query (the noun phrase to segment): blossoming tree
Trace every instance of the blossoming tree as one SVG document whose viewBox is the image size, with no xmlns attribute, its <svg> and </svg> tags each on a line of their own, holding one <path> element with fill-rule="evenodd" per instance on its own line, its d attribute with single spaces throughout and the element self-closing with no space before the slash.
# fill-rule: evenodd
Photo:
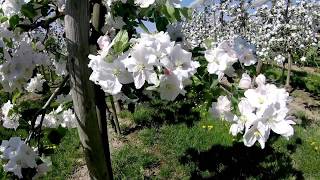
<svg viewBox="0 0 320 180">
<path fill-rule="evenodd" d="M 271 131 L 286 138 L 293 136 L 292 120 L 287 116 L 288 110 L 287 106 L 288 94 L 285 90 L 268 83 L 265 76 L 251 71 L 248 67 L 257 64 L 256 47 L 245 38 L 242 30 L 228 35 L 219 35 L 215 36 L 216 43 L 208 45 L 206 50 L 194 48 L 192 43 L 186 42 L 180 26 L 173 24 L 190 18 L 189 9 L 181 7 L 179 0 L 130 0 L 126 1 L 70 0 L 46 1 L 28 0 L 6 0 L 1 3 L 0 49 L 1 48 L 0 82 L 3 90 L 8 95 L 1 108 L 1 125 L 13 131 L 21 128 L 28 131 L 28 137 L 12 137 L 7 140 L 3 140 L 0 149 L 5 171 L 19 178 L 31 179 L 42 175 L 48 170 L 45 149 L 42 145 L 43 131 L 47 129 L 66 128 L 77 128 L 84 151 L 87 165 L 92 179 L 112 179 L 112 174 L 106 121 L 110 112 L 105 100 L 106 96 L 122 99 L 128 99 L 133 94 L 143 95 L 151 99 L 160 99 L 164 101 L 174 101 L 180 97 L 188 97 L 189 90 L 198 86 L 202 88 L 200 95 L 205 94 L 205 98 L 200 96 L 201 103 L 213 117 L 231 122 L 230 133 L 235 136 L 242 134 L 244 145 L 253 146 L 257 140 L 263 150 Z M 21 108 L 30 101 L 30 96 L 35 97 L 40 106 L 36 108 L 31 107 Z M 145 25 L 145 21 L 155 22 L 157 32 L 151 33 Z M 220 13 L 220 25 L 227 28 L 223 18 L 226 14 Z M 223 1 L 218 8 L 223 9 L 228 1 Z"/>
<path fill-rule="evenodd" d="M 190 45 L 203 47 L 212 42 L 216 43 L 229 38 L 237 34 L 247 39 L 256 46 L 256 52 L 260 60 L 266 62 L 275 61 L 276 64 L 283 66 L 288 62 L 288 73 L 286 82 L 286 86 L 289 86 L 290 82 L 291 65 L 294 63 L 304 63 L 306 60 L 306 52 L 310 49 L 318 47 L 319 38 L 317 32 L 319 25 L 319 16 L 315 13 L 319 11 L 320 5 L 318 1 L 309 0 L 295 1 L 282 0 L 280 1 L 246 1 L 241 0 L 237 1 L 221 1 L 220 6 L 213 1 L 205 1 L 199 4 L 193 4 L 197 8 L 193 13 L 191 21 L 184 21 L 182 30 L 185 34 L 185 38 Z M 293 55 L 298 53 L 300 57 L 294 62 Z M 223 19 L 217 17 L 222 14 L 225 15 Z M 208 33 L 197 33 L 199 31 Z"/>
</svg>

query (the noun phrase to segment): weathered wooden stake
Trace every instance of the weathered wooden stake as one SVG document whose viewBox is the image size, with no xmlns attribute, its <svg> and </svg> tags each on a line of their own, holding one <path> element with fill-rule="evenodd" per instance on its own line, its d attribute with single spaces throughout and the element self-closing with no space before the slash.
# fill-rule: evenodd
<svg viewBox="0 0 320 180">
<path fill-rule="evenodd" d="M 104 153 L 103 142 L 99 128 L 98 117 L 95 102 L 95 93 L 93 83 L 89 79 L 88 57 L 89 49 L 89 5 L 88 0 L 66 0 L 66 6 L 65 27 L 68 52 L 68 65 L 71 83 L 72 95 L 76 117 L 78 122 L 78 132 L 84 151 L 87 165 L 91 179 L 104 180 L 112 179 L 112 173 L 106 159 L 108 159 Z"/>
</svg>

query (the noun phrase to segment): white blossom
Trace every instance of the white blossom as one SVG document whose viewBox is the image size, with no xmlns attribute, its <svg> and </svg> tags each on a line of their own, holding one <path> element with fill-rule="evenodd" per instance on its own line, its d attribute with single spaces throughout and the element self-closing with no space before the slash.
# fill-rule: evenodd
<svg viewBox="0 0 320 180">
<path fill-rule="evenodd" d="M 145 47 L 141 45 L 142 46 L 136 46 L 133 52 L 131 52 L 131 57 L 125 60 L 124 61 L 125 66 L 128 70 L 130 72 L 133 74 L 134 83 L 136 88 L 140 89 L 144 84 L 146 80 L 149 84 L 158 84 L 159 82 L 158 77 L 155 71 L 154 70 L 154 66 L 158 64 L 157 59 L 157 58 L 153 53 L 153 49 L 149 48 L 150 47 Z"/>
<path fill-rule="evenodd" d="M 56 128 L 60 126 L 64 127 L 65 128 L 75 128 L 77 123 L 75 115 L 71 109 L 64 110 L 63 105 L 61 105 L 56 109 L 52 110 L 49 114 L 45 114 L 45 115 L 43 118 L 42 127 L 51 128 Z M 35 123 L 36 127 L 39 126 L 42 118 L 42 115 L 39 115 L 37 118 Z"/>
<path fill-rule="evenodd" d="M 185 90 L 181 88 L 180 84 L 180 80 L 176 76 L 172 74 L 173 75 L 161 75 L 160 78 L 160 83 L 159 90 L 161 99 L 172 101 L 180 94 L 184 95 L 186 92 Z"/>
<path fill-rule="evenodd" d="M 135 0 L 135 2 L 134 0 L 135 4 L 139 5 L 141 8 L 146 8 L 153 4 L 154 2 L 155 4 L 155 0 Z"/>
<path fill-rule="evenodd" d="M 201 65 L 197 62 L 191 60 L 192 54 L 182 49 L 180 44 L 178 44 L 171 48 L 169 48 L 170 50 L 169 49 L 170 52 L 166 58 L 162 58 L 160 61 L 161 65 L 163 65 L 169 73 L 172 73 L 176 75 L 178 79 L 182 82 L 184 80 L 189 78 L 196 72 L 196 68 L 197 68 Z"/>
<path fill-rule="evenodd" d="M 249 43 L 244 39 L 240 37 L 235 37 L 233 40 L 233 48 L 237 55 L 237 57 L 241 63 L 242 63 L 246 66 L 249 66 L 254 64 L 257 62 L 256 58 L 254 54 L 255 50 L 255 47 L 251 44 Z"/>
<path fill-rule="evenodd" d="M 1 121 L 3 122 L 2 125 L 3 127 L 11 129 L 17 129 L 19 125 L 19 120 L 21 116 L 20 115 L 16 113 L 11 111 L 12 110 L 14 106 L 11 102 L 10 99 L 7 103 L 3 104 L 2 109 L 1 107 L 2 112 L 2 116 L 3 114 Z"/>
<path fill-rule="evenodd" d="M 68 74 L 66 66 L 67 66 L 65 61 L 60 60 L 59 62 L 55 60 L 53 62 L 53 66 L 54 64 L 56 74 L 60 76 L 66 75 Z"/>
<path fill-rule="evenodd" d="M 105 61 L 105 59 L 101 56 L 97 56 L 89 55 L 90 60 L 89 66 L 93 71 L 89 79 L 102 87 L 103 90 L 108 93 L 114 95 L 120 92 L 122 87 L 122 84 L 127 84 L 132 82 L 132 77 L 125 68 L 124 61 L 124 59 L 128 56 L 124 55 L 122 56 L 117 59 L 116 59 L 109 63 Z"/>
<path fill-rule="evenodd" d="M 4 56 L 5 62 L 0 65 L 0 83 L 2 84 L 3 88 L 6 92 L 11 92 L 16 89 L 21 90 L 22 88 L 27 82 L 31 78 L 34 68 L 38 65 L 48 65 L 48 56 L 44 53 L 38 52 L 33 50 L 31 40 L 26 34 L 23 34 L 18 38 L 14 40 L 17 44 L 17 48 L 13 49 L 15 50 L 9 54 L 9 49 L 4 48 Z"/>
<path fill-rule="evenodd" d="M 9 17 L 19 13 L 22 6 L 22 5 L 27 3 L 31 0 L 6 0 L 1 4 L 0 9 L 2 9 L 4 13 L 4 15 Z"/>
<path fill-rule="evenodd" d="M 43 83 L 47 80 L 43 79 L 43 75 L 39 74 L 37 74 L 36 77 L 30 79 L 30 82 L 27 84 L 25 89 L 29 92 L 33 92 L 42 91 L 43 89 Z"/>
<path fill-rule="evenodd" d="M 292 128 L 292 124 L 296 124 L 292 120 L 288 119 L 287 115 L 288 111 L 287 104 L 288 98 L 289 96 L 285 89 L 279 88 L 272 84 L 266 84 L 266 79 L 264 75 L 260 74 L 256 79 L 256 83 L 258 87 L 254 89 L 250 89 L 246 90 L 244 94 L 245 96 L 238 104 L 240 116 L 231 126 L 230 131 L 234 136 L 241 132 L 245 129 L 244 137 L 244 145 L 251 147 L 257 140 L 260 144 L 261 148 L 264 148 L 266 142 L 269 136 L 270 131 L 288 138 L 294 134 L 294 129 Z"/>
<path fill-rule="evenodd" d="M 239 88 L 244 89 L 249 89 L 251 86 L 251 78 L 248 74 L 244 73 L 243 73 L 239 83 Z"/>
<path fill-rule="evenodd" d="M 225 72 L 228 76 L 232 76 L 233 74 L 232 72 L 234 71 L 232 66 L 237 60 L 235 51 L 230 46 L 228 41 L 223 41 L 225 42 L 220 43 L 217 48 L 208 50 L 205 51 L 205 57 L 208 62 L 208 66 L 207 68 L 209 73 L 218 75 L 218 79 L 220 79 L 224 76 Z"/>
<path fill-rule="evenodd" d="M 60 104 L 61 104 L 72 101 L 71 91 L 70 90 L 69 94 L 66 95 L 62 94 L 58 95 L 56 99 L 56 102 Z"/>
<path fill-rule="evenodd" d="M 277 55 L 274 60 L 277 64 L 282 65 L 285 60 L 285 57 L 281 55 Z"/>
<path fill-rule="evenodd" d="M 62 115 L 62 119 L 61 126 L 65 128 L 67 127 L 68 128 L 75 128 L 77 124 L 76 118 L 75 115 L 71 109 L 69 109 L 64 111 L 63 111 Z"/>
<path fill-rule="evenodd" d="M 217 100 L 217 102 L 213 102 L 212 105 L 212 106 L 209 111 L 212 115 L 214 117 L 220 118 L 224 119 L 228 121 L 232 121 L 236 119 L 236 118 L 231 112 L 231 101 L 225 96 L 219 96 Z"/>
<path fill-rule="evenodd" d="M 34 150 L 18 137 L 12 137 L 8 140 L 3 140 L 0 149 L 1 154 L 2 152 L 1 159 L 6 161 L 6 163 L 3 167 L 5 172 L 11 172 L 13 173 L 20 178 L 23 178 L 22 173 L 22 168 L 37 168 L 36 158 L 37 159 L 39 158 Z"/>
<path fill-rule="evenodd" d="M 262 149 L 264 149 L 265 145 L 265 143 L 269 137 L 270 133 L 270 131 L 267 126 L 260 121 L 255 121 L 252 125 L 245 133 L 243 137 L 244 144 L 249 147 L 253 146 L 256 141 L 258 141 L 259 142 Z"/>
</svg>

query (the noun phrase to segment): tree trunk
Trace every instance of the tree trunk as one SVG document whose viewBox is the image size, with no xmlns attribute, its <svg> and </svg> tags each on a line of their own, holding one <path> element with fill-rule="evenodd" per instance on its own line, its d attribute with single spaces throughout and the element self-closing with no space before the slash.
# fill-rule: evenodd
<svg viewBox="0 0 320 180">
<path fill-rule="evenodd" d="M 261 72 L 263 64 L 263 62 L 260 58 L 258 61 L 258 63 L 256 69 L 256 75 L 258 76 Z"/>
<path fill-rule="evenodd" d="M 68 65 L 71 83 L 73 103 L 78 124 L 78 132 L 84 151 L 87 165 L 91 179 L 104 180 L 112 179 L 112 172 L 110 172 L 107 161 L 108 157 L 105 155 L 103 142 L 99 128 L 98 115 L 96 110 L 94 88 L 93 83 L 89 79 L 88 57 L 89 49 L 89 15 L 88 0 L 66 0 L 66 6 L 65 27 L 68 52 Z"/>
<path fill-rule="evenodd" d="M 115 106 L 117 113 L 120 113 L 121 112 L 123 108 L 122 109 L 122 104 L 121 100 L 116 100 L 115 102 Z"/>
<path fill-rule="evenodd" d="M 98 117 L 98 122 L 101 136 L 105 155 L 108 169 L 108 172 L 112 172 L 109 143 L 108 134 L 107 120 L 111 118 L 110 112 L 107 106 L 105 99 L 105 93 L 101 88 L 100 86 L 96 85 L 94 85 L 96 98 L 95 99 L 97 109 Z M 106 12 L 103 8 L 100 1 L 95 0 L 91 2 L 93 3 L 92 12 L 91 23 L 93 27 L 89 42 L 92 45 L 96 45 L 97 43 L 98 38 L 102 35 L 99 30 L 103 26 L 104 22 L 104 17 Z M 112 179 L 112 177 L 109 178 Z"/>
<path fill-rule="evenodd" d="M 121 131 L 118 118 L 117 113 L 117 112 L 114 101 L 112 94 L 110 97 L 111 110 L 113 114 L 113 118 L 116 129 L 116 132 L 119 136 L 121 133 Z"/>
<path fill-rule="evenodd" d="M 282 85 L 285 84 L 285 68 L 286 70 L 285 66 L 286 62 L 283 62 L 282 64 L 282 68 L 281 81 Z"/>
<path fill-rule="evenodd" d="M 290 85 L 291 70 L 292 68 L 292 59 L 291 54 L 289 51 L 287 55 L 288 57 L 288 70 L 287 74 L 285 87 L 288 88 L 292 87 Z"/>
</svg>

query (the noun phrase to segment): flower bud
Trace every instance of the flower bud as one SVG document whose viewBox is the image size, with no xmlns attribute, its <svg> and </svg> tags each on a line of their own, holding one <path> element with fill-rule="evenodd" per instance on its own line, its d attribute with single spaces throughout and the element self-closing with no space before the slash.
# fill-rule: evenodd
<svg viewBox="0 0 320 180">
<path fill-rule="evenodd" d="M 251 85 L 251 78 L 248 74 L 244 73 L 243 72 L 242 77 L 239 83 L 239 88 L 244 89 L 249 89 Z"/>
</svg>

